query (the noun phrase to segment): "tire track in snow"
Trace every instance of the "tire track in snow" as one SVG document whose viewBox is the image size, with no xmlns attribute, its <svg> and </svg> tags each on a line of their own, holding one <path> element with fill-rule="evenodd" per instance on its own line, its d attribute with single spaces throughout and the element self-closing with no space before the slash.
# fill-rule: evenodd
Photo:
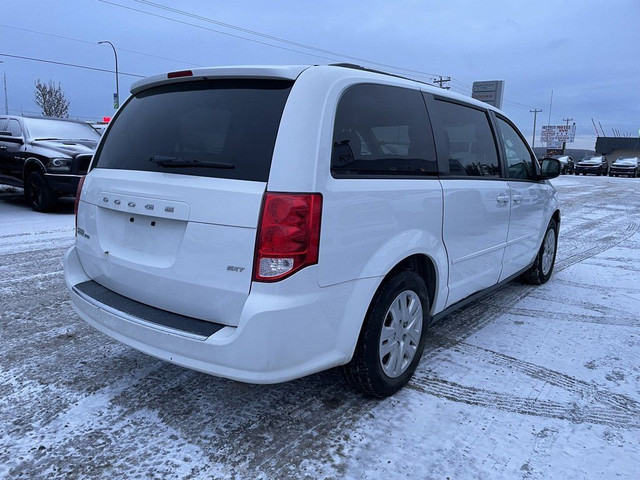
<svg viewBox="0 0 640 480">
<path fill-rule="evenodd" d="M 420 392 L 456 402 L 530 416 L 555 418 L 570 421 L 574 423 L 592 423 L 627 429 L 640 429 L 640 420 L 637 413 L 633 413 L 622 411 L 614 411 L 589 404 L 584 404 L 561 402 L 522 397 L 511 394 L 462 385 L 435 377 L 424 377 L 416 379 L 409 384 L 407 388 L 411 388 Z"/>
<path fill-rule="evenodd" d="M 558 418 L 576 423 L 596 423 L 615 427 L 640 429 L 640 403 L 624 395 L 616 394 L 603 389 L 592 383 L 586 382 L 541 366 L 464 342 L 455 345 L 452 349 L 479 364 L 485 363 L 519 372 L 531 378 L 565 390 L 577 399 L 573 402 L 562 402 L 517 396 L 512 394 L 463 385 L 436 377 L 416 375 L 410 384 L 418 390 L 439 397 L 462 403 L 534 416 Z M 448 344 L 448 339 L 437 339 L 438 343 Z"/>
<path fill-rule="evenodd" d="M 638 223 L 633 222 L 626 225 L 625 228 L 620 231 L 616 231 L 598 241 L 598 243 L 592 247 L 580 252 L 569 256 L 557 261 L 554 268 L 555 273 L 561 271 L 573 265 L 595 256 L 618 245 L 627 240 L 637 233 L 639 228 Z"/>
<path fill-rule="evenodd" d="M 571 313 L 570 315 L 565 312 L 554 312 L 541 310 L 537 310 L 519 307 L 512 307 L 506 313 L 520 316 L 531 317 L 542 320 L 561 321 L 588 323 L 607 325 L 629 327 L 640 327 L 640 319 L 636 317 L 631 317 L 603 315 L 594 315 Z M 589 308 L 589 305 L 584 303 L 577 303 L 565 302 L 565 305 L 574 306 L 584 308 Z"/>
</svg>

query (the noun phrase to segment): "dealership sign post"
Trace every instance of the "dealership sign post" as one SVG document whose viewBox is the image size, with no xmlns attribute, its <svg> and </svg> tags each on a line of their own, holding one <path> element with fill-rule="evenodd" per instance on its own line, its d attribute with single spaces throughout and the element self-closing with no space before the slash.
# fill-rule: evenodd
<svg viewBox="0 0 640 480">
<path fill-rule="evenodd" d="M 473 83 L 472 92 L 472 98 L 479 100 L 494 106 L 497 108 L 502 108 L 502 103 L 504 87 L 504 81 L 478 81 Z"/>
</svg>

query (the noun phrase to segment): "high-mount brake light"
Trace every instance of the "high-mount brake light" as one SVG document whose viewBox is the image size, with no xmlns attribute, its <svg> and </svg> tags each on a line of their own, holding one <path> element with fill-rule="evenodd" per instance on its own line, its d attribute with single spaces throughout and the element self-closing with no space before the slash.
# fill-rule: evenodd
<svg viewBox="0 0 640 480">
<path fill-rule="evenodd" d="M 322 197 L 320 193 L 305 194 L 283 193 L 269 193 L 265 194 L 257 236 L 257 242 L 254 269 L 254 281 L 265 282 L 272 282 L 284 279 L 303 268 L 317 263 L 318 259 L 322 203 Z"/>
<path fill-rule="evenodd" d="M 168 73 L 167 76 L 168 79 L 184 77 L 189 77 L 193 76 L 193 72 L 190 70 L 182 70 L 184 71 L 180 71 L 172 72 Z"/>
<path fill-rule="evenodd" d="M 75 234 L 77 237 L 77 227 L 78 213 L 78 209 L 80 198 L 81 193 L 83 186 L 85 178 L 84 174 L 83 176 L 81 176 L 79 181 L 75 198 L 74 210 L 75 222 Z"/>
</svg>

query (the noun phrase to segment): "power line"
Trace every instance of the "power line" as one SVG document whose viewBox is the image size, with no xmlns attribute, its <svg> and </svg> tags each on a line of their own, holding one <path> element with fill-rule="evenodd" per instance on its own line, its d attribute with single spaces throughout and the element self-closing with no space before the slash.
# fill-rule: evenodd
<svg viewBox="0 0 640 480">
<path fill-rule="evenodd" d="M 88 66 L 55 61 L 49 60 L 30 57 L 22 56 L 0 53 L 0 56 L 5 57 L 33 61 L 64 66 L 83 69 L 102 72 L 111 73 L 116 73 L 112 70 Z M 118 72 L 120 75 L 124 75 L 129 76 L 140 78 L 144 78 L 147 76 L 138 74 Z"/>
<path fill-rule="evenodd" d="M 422 75 L 431 76 L 438 75 L 432 73 L 409 69 L 372 61 L 358 57 L 320 48 L 310 45 L 293 41 L 272 35 L 252 30 L 239 26 L 219 21 L 211 18 L 175 8 L 147 0 L 133 0 L 139 3 L 181 15 L 217 25 L 274 41 L 309 50 L 329 55 L 367 63 L 367 64 L 380 66 Z"/>
<path fill-rule="evenodd" d="M 292 48 L 246 37 L 177 19 L 120 4 L 107 0 L 98 0 L 101 2 L 132 11 L 205 30 L 243 40 L 292 52 L 336 62 L 342 62 L 346 59 L 362 62 L 369 65 L 387 68 L 392 70 L 412 73 L 427 77 L 433 76 L 437 76 L 438 74 L 416 70 L 408 69 L 344 54 L 330 51 L 254 31 L 230 24 L 226 24 L 210 18 L 201 16 L 187 12 L 151 2 L 139 2 L 181 15 L 207 22 L 235 29 L 246 33 L 282 43 L 307 49 L 319 53 L 313 53 L 294 48 Z"/>
<path fill-rule="evenodd" d="M 116 3 L 108 0 L 98 0 L 101 2 L 147 15 L 166 20 L 251 42 L 322 59 L 338 62 L 348 59 L 374 66 L 383 67 L 393 71 L 406 72 L 426 78 L 439 77 L 435 82 L 442 86 L 442 75 L 410 69 L 373 61 L 333 51 L 294 41 L 216 20 L 212 18 L 179 9 L 148 0 L 133 0 L 138 3 L 179 15 L 231 29 L 244 33 L 298 48 L 291 48 L 222 31 L 189 22 Z M 448 80 L 462 86 L 455 89 L 461 93 L 469 96 L 469 92 L 462 87 L 471 90 L 473 85 L 447 76 Z M 503 101 L 523 109 L 530 109 L 535 107 L 508 100 Z M 310 52 L 299 50 L 299 48 L 310 50 Z M 553 114 L 554 117 L 563 115 Z M 431 83 L 428 79 L 425 83 Z"/>
<path fill-rule="evenodd" d="M 96 41 L 89 41 L 71 37 L 44 32 L 22 28 L 1 24 L 0 27 L 46 36 L 82 43 L 94 46 L 96 45 Z M 118 50 L 139 55 L 170 61 L 183 64 L 204 67 L 205 65 L 185 61 L 151 54 L 118 47 Z"/>
</svg>

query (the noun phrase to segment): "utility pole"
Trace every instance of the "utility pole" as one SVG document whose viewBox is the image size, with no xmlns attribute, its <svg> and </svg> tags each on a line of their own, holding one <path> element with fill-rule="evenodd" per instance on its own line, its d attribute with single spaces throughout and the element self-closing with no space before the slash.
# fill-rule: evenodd
<svg viewBox="0 0 640 480">
<path fill-rule="evenodd" d="M 451 77 L 446 77 L 446 78 L 440 75 L 438 79 L 432 79 L 433 83 L 437 83 L 439 86 L 439 88 L 445 89 L 449 89 L 452 87 L 446 86 L 442 86 L 446 83 L 451 81 Z"/>
<path fill-rule="evenodd" d="M 573 121 L 573 118 L 566 118 L 562 120 L 565 121 L 567 126 L 568 126 L 570 121 Z M 562 153 L 564 156 L 566 145 L 566 141 L 563 141 L 562 149 Z"/>
<path fill-rule="evenodd" d="M 535 110 L 530 110 L 530 113 L 534 113 L 533 135 L 532 140 L 532 150 L 535 146 L 536 126 L 537 114 L 538 113 L 542 112 L 541 108 L 540 110 L 534 109 Z"/>
</svg>

